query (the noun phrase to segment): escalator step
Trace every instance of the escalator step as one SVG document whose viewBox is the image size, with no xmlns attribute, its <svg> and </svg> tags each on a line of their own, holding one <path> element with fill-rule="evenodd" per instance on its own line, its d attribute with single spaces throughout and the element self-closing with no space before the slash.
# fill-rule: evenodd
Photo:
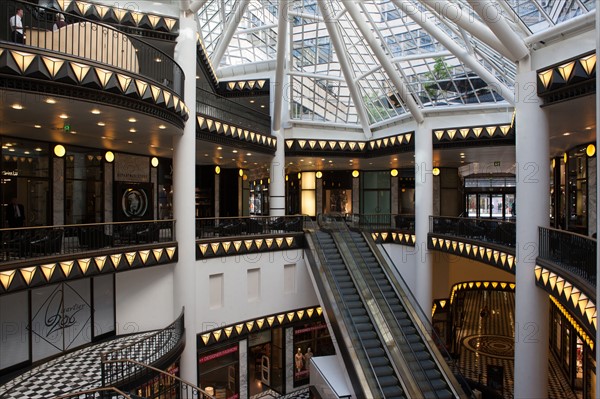
<svg viewBox="0 0 600 399">
<path fill-rule="evenodd" d="M 385 352 L 382 348 L 378 347 L 380 348 L 371 348 L 367 350 L 366 349 L 367 355 L 371 358 L 381 357 L 385 356 Z"/>
<path fill-rule="evenodd" d="M 372 339 L 368 340 L 363 340 L 362 343 L 363 344 L 363 348 L 368 349 L 374 348 L 376 347 L 380 347 L 381 345 L 380 341 L 375 339 Z"/>
<path fill-rule="evenodd" d="M 378 382 L 382 387 L 389 386 L 397 386 L 399 383 L 398 379 L 394 376 L 384 376 L 380 378 L 378 378 Z"/>
<path fill-rule="evenodd" d="M 374 339 L 378 339 L 376 332 L 372 331 L 368 332 L 365 332 L 361 333 L 361 341 L 369 340 Z"/>
<path fill-rule="evenodd" d="M 392 386 L 386 387 L 382 389 L 382 393 L 386 399 L 404 398 L 405 397 L 403 392 L 400 386 L 396 385 Z"/>
<path fill-rule="evenodd" d="M 384 366 L 380 367 L 375 367 L 374 370 L 375 374 L 380 377 L 385 376 L 394 375 L 394 371 L 392 367 L 387 366 Z"/>
<path fill-rule="evenodd" d="M 355 324 L 356 330 L 360 332 L 367 332 L 374 331 L 373 325 L 370 323 L 357 323 L 359 324 Z"/>
<path fill-rule="evenodd" d="M 364 308 L 362 309 L 354 309 L 350 310 L 350 313 L 353 318 L 356 318 L 360 316 L 366 316 L 367 314 L 366 310 Z"/>
<path fill-rule="evenodd" d="M 389 360 L 385 357 L 376 357 L 378 358 L 374 358 L 370 359 L 371 365 L 374 367 L 387 366 L 390 364 Z"/>
</svg>

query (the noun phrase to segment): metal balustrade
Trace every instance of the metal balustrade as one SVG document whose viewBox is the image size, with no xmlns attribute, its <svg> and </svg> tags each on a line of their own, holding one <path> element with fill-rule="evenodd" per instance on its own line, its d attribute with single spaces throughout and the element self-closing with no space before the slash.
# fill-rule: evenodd
<svg viewBox="0 0 600 399">
<path fill-rule="evenodd" d="M 144 363 L 125 358 L 125 359 L 106 360 L 106 364 L 122 370 L 131 370 L 133 372 L 123 376 L 121 384 L 129 387 L 131 398 L 139 398 L 143 397 L 143 391 L 135 391 L 135 385 L 150 376 L 154 376 L 152 379 L 155 390 L 151 394 L 151 398 L 206 399 L 217 399 L 208 392 L 178 377 Z"/>
<path fill-rule="evenodd" d="M 33 47 L 46 50 L 50 54 L 55 53 L 88 60 L 103 66 L 107 66 L 143 76 L 173 91 L 182 99 L 184 92 L 184 73 L 180 66 L 166 53 L 133 35 L 125 33 L 108 25 L 57 10 L 18 0 L 5 0 L 0 3 L 0 19 L 5 22 L 0 29 L 0 41 L 8 41 L 27 47 Z M 8 21 L 19 8 L 23 9 L 22 25 L 23 37 L 15 37 Z M 58 22 L 64 17 L 63 22 Z"/>
<path fill-rule="evenodd" d="M 131 344 L 102 354 L 101 357 L 102 364 L 101 368 L 102 386 L 120 386 L 124 380 L 130 380 L 135 374 L 139 372 L 139 365 L 131 363 L 113 362 L 118 359 L 129 359 L 149 364 L 153 364 L 157 362 L 173 352 L 177 347 L 183 344 L 185 327 L 184 326 L 184 309 L 175 321 L 165 328 L 157 332 Z"/>
<path fill-rule="evenodd" d="M 453 217 L 440 217 L 432 216 L 430 219 L 430 233 L 435 234 L 459 237 L 488 242 L 509 247 L 514 247 L 516 243 L 516 226 L 515 222 L 490 219 L 467 218 Z"/>
<path fill-rule="evenodd" d="M 415 226 L 415 218 L 414 214 L 349 214 L 345 216 L 349 226 L 352 227 L 367 231 L 377 231 L 389 229 L 399 230 L 409 232 L 414 232 Z"/>
<path fill-rule="evenodd" d="M 33 227 L 5 229 L 0 229 L 0 263 L 10 261 L 57 255 L 75 254 L 107 248 L 115 248 L 164 242 L 175 241 L 175 220 L 154 220 L 150 221 L 122 222 Z"/>
<path fill-rule="evenodd" d="M 590 284 L 592 287 L 596 287 L 596 264 L 597 240 L 586 236 L 567 231 L 550 228 L 539 227 L 539 258 L 554 263 L 570 273 L 580 277 Z"/>
<path fill-rule="evenodd" d="M 303 215 L 289 215 L 285 216 L 263 216 L 241 217 L 205 218 L 196 219 L 196 239 L 222 237 L 252 235 L 263 235 L 287 233 L 299 232 L 303 232 L 305 221 L 308 217 Z"/>
</svg>

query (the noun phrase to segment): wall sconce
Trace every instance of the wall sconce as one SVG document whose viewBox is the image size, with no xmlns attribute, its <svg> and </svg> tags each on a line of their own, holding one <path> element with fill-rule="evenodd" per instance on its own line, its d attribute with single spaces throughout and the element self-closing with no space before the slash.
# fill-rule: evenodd
<svg viewBox="0 0 600 399">
<path fill-rule="evenodd" d="M 432 174 L 435 176 L 439 176 L 440 174 L 440 169 L 436 167 L 434 167 L 432 171 Z"/>
<path fill-rule="evenodd" d="M 316 173 L 316 177 L 317 179 L 321 179 L 323 174 L 322 173 L 321 171 L 317 171 Z"/>
<path fill-rule="evenodd" d="M 268 184 L 272 183 L 271 182 L 270 178 L 268 178 L 267 181 Z"/>
<path fill-rule="evenodd" d="M 285 177 L 285 181 L 288 181 L 289 179 L 289 177 L 286 173 Z"/>
<path fill-rule="evenodd" d="M 556 160 L 553 158 L 551 162 L 551 168 L 553 169 L 555 168 Z"/>
<path fill-rule="evenodd" d="M 104 157 L 106 162 L 111 163 L 114 161 L 115 157 L 114 153 L 111 151 L 107 151 Z"/>
<path fill-rule="evenodd" d="M 302 173 L 300 172 L 298 172 L 298 179 L 301 179 L 302 177 Z"/>
<path fill-rule="evenodd" d="M 243 177 L 244 176 L 244 172 L 243 169 L 239 169 L 239 172 L 238 173 L 240 177 Z"/>
<path fill-rule="evenodd" d="M 390 172 L 391 176 L 394 177 L 398 176 L 399 173 L 397 169 L 392 169 Z"/>
<path fill-rule="evenodd" d="M 563 155 L 563 160 L 566 165 L 568 158 L 568 154 L 565 152 Z"/>
<path fill-rule="evenodd" d="M 54 153 L 56 157 L 62 158 L 66 154 L 66 150 L 64 146 L 59 144 L 54 147 Z"/>
<path fill-rule="evenodd" d="M 153 157 L 151 160 L 151 163 L 152 167 L 156 168 L 159 165 L 159 161 L 157 157 Z"/>
<path fill-rule="evenodd" d="M 358 170 L 354 170 L 352 173 L 352 175 L 355 179 L 356 178 L 359 176 L 359 172 Z"/>
<path fill-rule="evenodd" d="M 221 171 L 221 170 L 220 166 L 216 166 L 215 169 L 215 174 L 219 175 Z"/>
<path fill-rule="evenodd" d="M 589 144 L 586 148 L 586 153 L 588 157 L 592 157 L 595 155 L 596 149 L 594 144 Z"/>
</svg>

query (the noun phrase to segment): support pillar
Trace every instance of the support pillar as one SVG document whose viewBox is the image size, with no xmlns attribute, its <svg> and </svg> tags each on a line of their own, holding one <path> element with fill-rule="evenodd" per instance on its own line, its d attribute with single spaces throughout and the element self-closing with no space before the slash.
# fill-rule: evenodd
<svg viewBox="0 0 600 399">
<path fill-rule="evenodd" d="M 173 282 L 174 286 L 174 317 L 178 316 L 182 308 L 185 307 L 185 333 L 186 345 L 181 357 L 180 369 L 182 379 L 197 383 L 196 338 L 197 327 L 196 322 L 196 284 L 195 233 L 195 171 L 196 141 L 195 128 L 196 91 L 195 87 L 196 65 L 196 23 L 193 15 L 187 15 L 183 10 L 180 14 L 180 30 L 175 51 L 175 61 L 182 67 L 185 76 L 184 101 L 190 111 L 190 116 L 184 127 L 183 135 L 173 137 L 173 153 L 174 217 L 176 221 L 175 230 L 178 243 L 178 261 L 174 268 Z"/>
<path fill-rule="evenodd" d="M 270 198 L 269 205 L 269 216 L 281 216 L 285 215 L 285 141 L 281 131 L 273 131 L 272 135 L 277 139 L 276 150 L 275 155 L 271 161 L 270 170 L 270 177 L 269 194 Z"/>
<path fill-rule="evenodd" d="M 548 120 L 541 107 L 542 101 L 537 95 L 536 72 L 532 70 L 529 57 L 518 62 L 517 79 L 515 85 L 517 91 L 516 114 L 516 124 L 518 131 L 516 135 L 516 169 L 517 173 L 516 196 L 517 221 L 516 228 L 516 276 L 514 394 L 514 398 L 538 398 L 547 397 L 548 378 L 549 318 L 549 300 L 546 292 L 535 285 L 534 267 L 539 250 L 539 227 L 549 227 L 549 197 L 550 175 L 549 140 Z"/>
<path fill-rule="evenodd" d="M 432 167 L 433 169 L 432 132 L 427 119 L 423 122 L 418 124 L 415 134 L 415 230 L 416 240 L 415 244 L 417 252 L 420 254 L 416 262 L 417 271 L 416 276 L 416 288 L 414 294 L 425 315 L 430 317 L 431 313 L 432 299 L 432 261 L 427 248 L 427 237 L 429 230 L 429 218 L 433 212 L 433 180 Z"/>
</svg>

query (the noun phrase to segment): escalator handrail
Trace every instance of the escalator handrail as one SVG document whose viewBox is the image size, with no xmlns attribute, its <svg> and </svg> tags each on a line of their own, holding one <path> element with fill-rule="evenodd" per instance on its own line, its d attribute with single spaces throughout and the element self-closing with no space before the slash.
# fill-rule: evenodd
<svg viewBox="0 0 600 399">
<path fill-rule="evenodd" d="M 371 372 L 372 376 L 375 376 L 375 372 L 374 371 L 375 367 L 372 363 L 370 357 L 366 353 L 365 347 L 360 336 L 357 332 L 358 330 L 353 318 L 348 318 L 354 332 L 356 332 L 355 337 L 360 343 L 360 346 L 364 353 L 364 359 L 368 362 Z M 318 243 L 317 254 L 321 263 L 324 265 L 328 264 L 326 259 L 322 250 L 322 243 L 320 239 L 317 234 L 310 235 L 314 237 L 317 243 Z M 336 279 L 331 276 L 330 278 L 326 278 L 330 285 L 332 281 L 338 293 L 341 293 L 341 289 Z M 383 389 L 379 382 L 379 380 L 376 377 L 372 379 L 382 394 Z M 344 307 L 347 308 L 346 303 L 344 299 L 340 294 L 337 298 Z M 345 320 L 342 313 L 340 316 Z M 327 275 L 331 274 L 328 271 Z M 371 390 L 371 387 L 368 388 Z"/>
<path fill-rule="evenodd" d="M 418 302 L 411 289 L 401 275 L 397 272 L 391 271 L 395 278 L 402 292 L 401 293 L 393 283 L 392 286 L 401 300 L 403 296 L 407 299 L 403 302 L 409 313 L 413 315 L 411 318 L 414 324 L 420 324 L 419 330 L 423 332 L 427 331 L 430 337 L 433 342 L 443 342 L 440 338 L 422 309 L 418 304 Z M 460 368 L 457 363 L 444 346 L 441 348 L 434 344 L 443 359 L 439 359 L 436 351 L 431 352 L 437 364 L 441 366 L 446 365 L 452 373 L 459 376 L 465 384 L 458 384 L 464 389 L 469 389 L 465 394 L 472 398 L 472 393 Z M 385 248 L 381 247 L 379 252 L 388 265 L 393 264 L 390 256 Z M 371 248 L 373 243 L 370 242 L 368 236 L 364 239 Z M 378 259 L 385 273 L 388 274 L 383 266 L 384 266 L 380 259 Z M 372 251 L 376 258 L 378 254 L 374 251 Z M 431 343 L 426 342 L 429 347 Z M 408 308 L 406 304 L 410 305 Z"/>
<path fill-rule="evenodd" d="M 409 348 L 409 352 L 399 351 L 399 352 L 407 365 L 409 360 L 406 355 L 412 356 L 413 363 L 417 365 L 418 369 L 411 368 L 411 372 L 415 375 L 415 373 L 419 373 L 427 382 L 431 393 L 436 394 L 436 389 L 432 384 L 428 376 L 411 345 L 410 345 L 403 328 L 396 321 L 395 325 L 401 334 L 403 339 L 406 344 L 405 347 Z M 338 223 L 340 233 L 345 236 L 345 242 L 348 246 L 352 245 L 363 264 L 366 265 L 366 261 L 356 245 L 356 244 L 350 235 L 350 230 L 347 226 L 345 223 Z M 366 269 L 370 276 L 377 286 L 377 289 L 382 290 L 381 286 L 370 270 L 363 268 L 363 274 Z M 391 309 L 391 305 L 386 298 L 383 298 L 376 301 L 380 304 L 382 300 L 385 302 L 386 309 Z M 373 298 L 375 298 L 375 294 L 369 285 L 368 288 L 371 292 Z M 446 383 L 452 391 L 449 381 L 445 380 Z M 412 324 L 416 323 L 411 319 Z M 398 339 L 394 337 L 394 342 Z M 401 297 L 396 293 L 399 299 Z M 383 307 L 379 306 L 380 310 Z"/>
</svg>

